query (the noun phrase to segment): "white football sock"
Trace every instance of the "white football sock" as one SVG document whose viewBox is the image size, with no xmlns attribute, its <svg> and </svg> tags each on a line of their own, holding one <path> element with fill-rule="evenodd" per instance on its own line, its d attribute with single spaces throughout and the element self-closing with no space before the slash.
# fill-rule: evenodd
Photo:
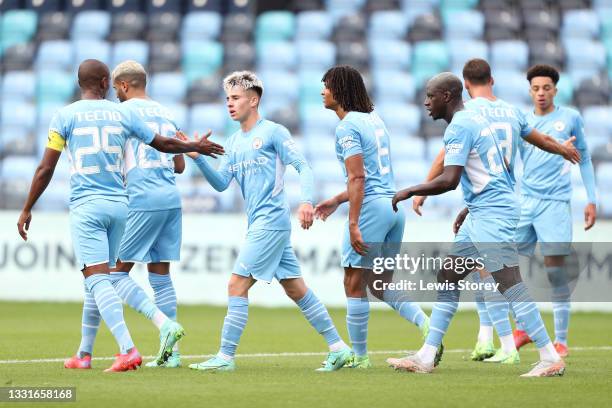
<svg viewBox="0 0 612 408">
<path fill-rule="evenodd" d="M 162 325 L 168 320 L 168 318 L 165 314 L 158 310 L 154 313 L 152 320 L 156 327 L 161 330 Z"/>
<path fill-rule="evenodd" d="M 417 353 L 417 356 L 423 363 L 428 364 L 433 364 L 438 348 L 434 346 L 425 343 Z"/>
<path fill-rule="evenodd" d="M 348 347 L 344 341 L 342 340 L 339 341 L 334 343 L 330 345 L 329 344 L 329 348 L 330 352 L 334 352 L 342 350 Z"/>
<path fill-rule="evenodd" d="M 543 347 L 538 349 L 540 356 L 540 360 L 543 361 L 556 362 L 561 360 L 561 358 L 554 347 L 552 343 L 553 342 L 548 342 L 546 346 Z"/>
<path fill-rule="evenodd" d="M 492 342 L 493 340 L 493 326 L 483 326 L 481 325 L 479 329 L 478 338 L 478 342 Z"/>
<path fill-rule="evenodd" d="M 501 346 L 502 350 L 504 353 L 509 354 L 512 352 L 516 351 L 516 347 L 514 341 L 513 335 L 511 334 L 506 336 L 500 337 Z"/>
</svg>

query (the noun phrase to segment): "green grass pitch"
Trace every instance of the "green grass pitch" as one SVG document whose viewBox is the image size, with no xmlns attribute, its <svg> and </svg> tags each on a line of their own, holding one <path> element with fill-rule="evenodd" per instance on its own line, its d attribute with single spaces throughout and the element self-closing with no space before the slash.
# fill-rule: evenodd
<svg viewBox="0 0 612 408">
<path fill-rule="evenodd" d="M 570 347 L 566 375 L 561 378 L 529 379 L 518 378 L 538 358 L 532 344 L 521 352 L 522 364 L 510 367 L 492 366 L 469 361 L 467 350 L 473 346 L 478 325 L 476 312 L 462 312 L 457 314 L 445 339 L 447 351 L 440 367 L 431 376 L 395 372 L 384 363 L 386 357 L 398 355 L 393 350 L 414 350 L 421 345 L 419 331 L 389 310 L 372 310 L 369 331 L 369 348 L 375 368 L 365 371 L 345 369 L 334 373 L 318 373 L 313 371 L 323 359 L 326 349 L 324 342 L 307 323 L 297 308 L 277 309 L 251 308 L 249 320 L 238 351 L 237 371 L 230 373 L 209 373 L 195 372 L 185 367 L 178 369 L 147 369 L 124 373 L 103 373 L 112 360 L 94 358 L 93 370 L 64 370 L 61 362 L 43 362 L 31 360 L 64 358 L 74 353 L 79 343 L 81 305 L 74 303 L 0 303 L 0 386 L 76 386 L 78 402 L 63 404 L 67 406 L 108 407 L 287 407 L 435 407 L 439 406 L 504 407 L 583 407 L 610 406 L 612 370 L 612 314 L 574 313 L 571 320 Z M 184 364 L 203 360 L 202 355 L 216 352 L 225 308 L 204 306 L 181 306 L 178 317 L 188 332 L 180 344 L 182 354 L 196 357 L 184 359 Z M 157 331 L 150 322 L 126 308 L 126 319 L 135 342 L 143 355 L 151 355 L 157 351 Z M 118 351 L 108 329 L 102 324 L 94 351 L 96 357 L 110 357 Z M 330 313 L 347 341 L 343 310 L 333 308 Z M 0 403 L 0 406 L 60 406 L 56 403 L 17 404 Z M 550 330 L 552 317 L 548 314 L 545 319 Z"/>
</svg>

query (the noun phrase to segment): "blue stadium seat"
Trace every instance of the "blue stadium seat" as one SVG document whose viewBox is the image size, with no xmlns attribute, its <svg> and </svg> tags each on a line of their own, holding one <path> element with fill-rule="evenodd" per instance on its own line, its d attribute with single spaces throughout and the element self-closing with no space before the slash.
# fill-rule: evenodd
<svg viewBox="0 0 612 408">
<path fill-rule="evenodd" d="M 441 41 L 422 41 L 415 44 L 413 48 L 412 69 L 413 77 L 418 86 L 423 86 L 426 80 L 438 73 L 447 70 L 450 62 L 449 53 L 446 44 Z"/>
<path fill-rule="evenodd" d="M 434 9 L 434 5 L 438 6 L 438 0 L 401 0 L 401 9 L 407 19 L 407 23 L 411 25 L 414 20 L 419 16 L 432 13 Z"/>
<path fill-rule="evenodd" d="M 26 72 L 12 71 L 6 73 L 2 79 L 1 97 L 3 101 L 12 101 L 16 102 L 25 101 L 30 101 L 34 98 L 35 92 L 35 75 L 31 72 Z"/>
<path fill-rule="evenodd" d="M 111 48 L 108 42 L 97 40 L 73 40 L 74 60 L 73 66 L 75 73 L 78 68 L 78 66 L 84 59 L 97 59 L 108 65 L 111 61 Z"/>
<path fill-rule="evenodd" d="M 369 47 L 372 67 L 375 69 L 402 69 L 406 70 L 410 67 L 411 57 L 411 48 L 408 42 L 396 40 L 371 40 L 369 43 Z"/>
<path fill-rule="evenodd" d="M 400 40 L 406 37 L 409 27 L 406 17 L 403 12 L 399 11 L 378 11 L 373 13 L 370 18 L 369 31 L 369 38 L 372 40 Z"/>
<path fill-rule="evenodd" d="M 607 191 L 608 192 L 612 192 L 612 162 L 603 162 L 598 165 L 596 169 L 596 178 L 598 187 L 601 192 Z M 612 205 L 612 201 L 608 204 Z"/>
<path fill-rule="evenodd" d="M 583 109 L 582 113 L 585 125 L 585 131 L 589 148 L 594 149 L 612 141 L 612 126 L 609 119 L 612 114 L 612 109 L 608 106 L 591 106 Z"/>
<path fill-rule="evenodd" d="M 421 122 L 421 110 L 415 105 L 411 104 L 391 103 L 382 102 L 376 106 L 376 111 L 383 120 L 390 134 L 397 140 L 397 138 L 403 138 L 407 136 L 413 136 L 418 134 L 420 122 Z"/>
<path fill-rule="evenodd" d="M 56 12 L 61 10 L 63 5 L 61 0 L 27 0 L 25 3 L 25 8 L 30 9 L 38 13 Z"/>
<path fill-rule="evenodd" d="M 9 10 L 0 16 L 0 57 L 6 49 L 14 45 L 27 43 L 31 40 L 36 32 L 37 26 L 37 16 L 35 12 L 31 10 Z"/>
<path fill-rule="evenodd" d="M 257 64 L 259 70 L 280 69 L 292 69 L 296 66 L 297 60 L 297 53 L 294 43 L 289 41 L 274 41 L 272 42 L 266 42 L 258 43 L 257 50 Z"/>
<path fill-rule="evenodd" d="M 482 13 L 477 10 L 468 10 L 452 13 L 452 18 L 444 20 L 445 32 L 445 37 L 447 40 L 464 39 L 479 39 L 483 36 L 485 24 L 485 19 Z"/>
<path fill-rule="evenodd" d="M 55 113 L 65 105 L 64 103 L 60 102 L 52 102 L 37 103 L 37 127 L 43 130 L 46 138 L 46 132 L 50 124 L 52 118 Z"/>
<path fill-rule="evenodd" d="M 319 134 L 335 134 L 335 129 L 339 121 L 338 117 L 332 111 L 323 108 L 320 101 L 316 104 L 308 104 L 300 106 L 301 115 L 300 115 L 302 135 Z"/>
<path fill-rule="evenodd" d="M 30 180 L 38 165 L 37 157 L 31 156 L 6 156 L 0 163 L 2 165 L 1 170 L 2 177 L 7 180 Z"/>
<path fill-rule="evenodd" d="M 68 41 L 62 40 L 55 40 L 51 41 L 45 41 L 40 44 L 35 63 L 37 69 L 59 69 L 68 70 L 73 68 L 74 61 L 72 44 Z"/>
<path fill-rule="evenodd" d="M 116 42 L 113 48 L 111 70 L 120 63 L 126 60 L 133 60 L 140 63 L 145 67 L 148 65 L 149 57 L 149 43 L 142 41 L 119 41 L 121 42 Z"/>
<path fill-rule="evenodd" d="M 334 43 L 328 41 L 314 40 L 303 40 L 295 42 L 299 67 L 303 69 L 326 69 L 334 65 L 336 60 L 336 47 Z"/>
<path fill-rule="evenodd" d="M 555 103 L 560 105 L 564 105 L 571 104 L 573 99 L 574 91 L 574 87 L 572 78 L 568 74 L 561 72 L 559 81 L 557 84 L 557 94 L 555 98 Z"/>
<path fill-rule="evenodd" d="M 84 11 L 77 14 L 74 19 L 71 31 L 71 39 L 77 41 L 90 39 L 91 40 L 104 40 L 109 34 L 111 26 L 111 16 L 109 12 L 98 10 L 92 10 L 90 11 Z"/>
<path fill-rule="evenodd" d="M 522 71 L 503 71 L 501 70 L 494 73 L 495 77 L 494 91 L 498 97 L 512 104 L 521 103 L 530 103 L 529 90 L 529 86 Z"/>
<path fill-rule="evenodd" d="M 390 134 L 391 142 L 391 155 L 393 164 L 399 161 L 410 160 L 425 160 L 425 156 L 426 144 L 425 139 L 415 136 L 407 136 Z"/>
<path fill-rule="evenodd" d="M 212 11 L 200 11 L 188 13 L 184 18 L 181 30 L 181 40 L 214 40 L 218 38 L 221 32 L 222 18 L 220 14 Z"/>
<path fill-rule="evenodd" d="M 221 66 L 223 62 L 223 44 L 218 42 L 203 40 L 189 40 L 182 42 L 181 46 L 183 54 L 182 57 L 182 67 L 188 82 L 190 83 L 200 78 L 209 76 L 218 70 Z"/>
<path fill-rule="evenodd" d="M 326 0 L 326 7 L 333 20 L 336 22 L 341 18 L 348 15 L 355 14 L 365 5 L 366 0 Z"/>
<path fill-rule="evenodd" d="M 427 139 L 426 156 L 427 161 L 432 162 L 434 158 L 438 155 L 440 151 L 444 146 L 443 137 L 441 136 L 439 137 L 434 137 Z"/>
<path fill-rule="evenodd" d="M 601 43 L 596 41 L 592 41 L 587 39 L 570 39 L 565 39 L 564 44 L 567 57 L 567 66 L 574 82 L 578 84 L 584 79 L 606 68 L 606 56 L 605 49 Z"/>
<path fill-rule="evenodd" d="M 0 124 L 8 126 L 21 126 L 27 130 L 31 130 L 34 128 L 36 121 L 36 110 L 34 105 L 30 103 L 21 101 L 19 102 L 6 99 L 2 101 L 2 106 L 0 118 L 1 118 Z"/>
<path fill-rule="evenodd" d="M 185 129 L 188 124 L 188 109 L 186 105 L 179 103 L 172 102 L 164 104 L 164 105 L 171 113 L 174 119 L 175 124 L 177 125 L 179 129 Z"/>
<path fill-rule="evenodd" d="M 184 76 L 180 73 L 172 72 L 166 73 L 159 73 L 151 75 L 148 85 L 148 91 L 152 99 L 164 104 L 180 102 L 185 98 L 187 90 L 187 84 Z"/>
<path fill-rule="evenodd" d="M 561 29 L 561 35 L 562 39 L 578 38 L 587 39 L 593 39 L 598 37 L 600 32 L 599 15 L 593 10 L 570 10 L 565 12 Z"/>
<path fill-rule="evenodd" d="M 393 160 L 393 172 L 396 183 L 399 188 L 403 188 L 423 182 L 427 176 L 430 166 L 431 165 L 424 160 L 419 160 L 415 158 L 408 160 L 402 160 L 397 158 Z"/>
<path fill-rule="evenodd" d="M 75 91 L 77 85 L 77 81 L 76 77 L 66 71 L 54 70 L 39 70 L 37 78 L 37 101 L 39 104 L 44 103 L 61 103 L 65 104 L 71 100 Z"/>
<path fill-rule="evenodd" d="M 413 102 L 416 94 L 416 87 L 411 75 L 403 71 L 397 70 L 386 70 L 374 70 L 372 74 L 373 81 L 375 92 L 375 101 L 384 101 L 391 102 L 395 101 L 402 102 Z"/>
<path fill-rule="evenodd" d="M 31 130 L 24 127 L 24 126 L 14 124 L 8 125 L 3 123 L 0 127 L 0 156 L 4 156 L 8 154 L 15 153 L 16 148 L 20 143 L 22 144 L 28 140 L 29 140 Z M 2 161 L 0 158 L 0 164 Z"/>
<path fill-rule="evenodd" d="M 492 71 L 494 72 L 500 69 L 508 69 L 525 70 L 527 67 L 529 59 L 529 49 L 526 42 L 519 40 L 509 40 L 507 41 L 497 41 L 492 43 L 490 49 L 492 66 Z"/>
<path fill-rule="evenodd" d="M 295 38 L 298 40 L 303 40 L 307 39 L 312 40 L 325 40 L 329 38 L 332 32 L 333 28 L 332 20 L 328 13 L 321 11 L 305 11 L 297 14 L 296 25 L 296 31 Z"/>
<path fill-rule="evenodd" d="M 457 40 L 453 39 L 447 41 L 448 49 L 450 54 L 451 66 L 451 70 L 461 73 L 466 62 L 473 58 L 479 58 L 488 60 L 488 46 L 484 41 L 474 40 L 463 40 L 459 39 Z M 463 76 L 459 75 L 460 79 Z"/>
<path fill-rule="evenodd" d="M 303 69 L 298 72 L 300 99 L 300 104 L 304 106 L 308 104 L 314 104 L 321 103 L 322 98 L 321 94 L 323 87 L 321 80 L 325 72 L 323 69 Z"/>
<path fill-rule="evenodd" d="M 303 151 L 309 159 L 313 159 L 317 158 L 327 160 L 337 160 L 335 148 L 335 135 L 330 133 L 331 134 L 313 134 L 303 135 L 305 136 L 303 140 L 304 146 Z"/>
<path fill-rule="evenodd" d="M 282 108 L 290 104 L 297 102 L 299 94 L 299 84 L 297 76 L 291 72 L 279 70 L 268 70 L 258 72 L 264 85 L 264 96 L 262 101 L 262 105 L 268 113 Z"/>
<path fill-rule="evenodd" d="M 225 130 L 227 113 L 224 104 L 196 104 L 191 107 L 189 115 L 189 127 L 190 133 L 197 132 L 201 135 L 201 134 L 209 129 L 217 136 L 224 134 Z"/>
<path fill-rule="evenodd" d="M 104 9 L 104 0 L 65 0 L 65 11 L 72 13 L 76 13 L 81 12 L 87 10 L 100 10 Z"/>
<path fill-rule="evenodd" d="M 311 162 L 311 167 L 312 165 L 315 180 L 319 183 L 324 182 L 334 182 L 338 183 L 344 181 L 344 176 L 338 159 L 322 159 L 314 158 Z M 343 190 L 341 190 L 336 193 L 337 194 Z"/>
<path fill-rule="evenodd" d="M 458 14 L 468 11 L 474 8 L 478 5 L 479 0 L 440 0 L 439 4 L 440 14 L 442 17 L 443 21 L 448 21 L 455 18 L 454 17 Z"/>
<path fill-rule="evenodd" d="M 292 12 L 285 11 L 270 11 L 262 13 L 257 19 L 255 31 L 255 37 L 257 41 L 285 41 L 290 40 L 294 37 L 295 31 L 295 18 Z"/>
</svg>

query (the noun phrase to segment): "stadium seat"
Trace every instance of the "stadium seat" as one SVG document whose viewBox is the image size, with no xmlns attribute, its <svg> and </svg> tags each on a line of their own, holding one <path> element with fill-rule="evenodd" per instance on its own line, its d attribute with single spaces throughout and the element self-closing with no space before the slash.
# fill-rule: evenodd
<svg viewBox="0 0 612 408">
<path fill-rule="evenodd" d="M 304 40 L 325 40 L 330 38 L 333 28 L 332 20 L 328 13 L 321 11 L 305 11 L 298 14 L 296 20 L 296 33 L 295 37 L 297 41 Z"/>
<path fill-rule="evenodd" d="M 55 113 L 65 105 L 63 102 L 56 102 L 42 102 L 37 104 L 37 127 L 43 130 L 43 133 L 45 133 L 45 142 L 46 140 L 46 134 L 52 118 Z"/>
<path fill-rule="evenodd" d="M 557 84 L 557 94 L 555 98 L 555 103 L 560 105 L 564 105 L 571 104 L 574 96 L 574 84 L 570 76 L 562 72 L 560 76 L 559 82 Z"/>
<path fill-rule="evenodd" d="M 208 103 L 217 102 L 222 99 L 222 79 L 215 75 L 212 76 L 201 78 L 192 82 L 189 86 L 187 101 L 189 104 Z"/>
<path fill-rule="evenodd" d="M 290 40 L 294 37 L 295 31 L 295 17 L 291 12 L 285 11 L 269 11 L 259 15 L 256 22 L 255 33 L 255 37 L 257 41 L 285 41 Z"/>
<path fill-rule="evenodd" d="M 4 71 L 21 71 L 30 69 L 34 61 L 35 47 L 35 43 L 29 42 L 31 43 L 14 45 L 4 51 L 3 62 L 3 67 Z"/>
<path fill-rule="evenodd" d="M 409 27 L 404 14 L 401 11 L 398 10 L 394 11 L 378 11 L 373 13 L 370 18 L 369 31 L 368 36 L 370 40 L 403 40 L 407 34 Z"/>
<path fill-rule="evenodd" d="M 275 69 L 292 69 L 296 66 L 297 60 L 297 55 L 296 48 L 293 42 L 287 41 L 276 41 L 272 42 L 261 42 L 257 44 L 257 61 L 258 69 L 262 70 Z"/>
<path fill-rule="evenodd" d="M 383 120 L 390 134 L 396 139 L 398 138 L 402 139 L 408 136 L 414 136 L 418 134 L 420 121 L 421 121 L 421 114 L 420 110 L 417 106 L 412 104 L 391 103 L 382 102 L 376 105 L 376 111 Z"/>
<path fill-rule="evenodd" d="M 107 3 L 106 9 L 112 13 L 117 13 L 115 14 L 124 13 L 139 13 L 144 11 L 143 5 L 141 0 L 108 0 Z"/>
<path fill-rule="evenodd" d="M 399 188 L 403 188 L 423 182 L 427 176 L 430 166 L 425 160 L 421 160 L 414 158 L 410 160 L 403 160 L 395 155 L 396 158 L 393 161 L 393 172 L 396 183 Z"/>
<path fill-rule="evenodd" d="M 3 51 L 12 46 L 27 43 L 33 38 L 37 28 L 37 14 L 31 10 L 9 10 L 0 16 L 0 56 Z"/>
<path fill-rule="evenodd" d="M 24 101 L 28 102 L 32 101 L 35 95 L 35 76 L 32 72 L 24 71 L 15 71 L 13 72 L 8 72 L 1 78 L 2 80 L 1 97 L 3 101 L 9 101 L 20 102 Z"/>
<path fill-rule="evenodd" d="M 21 126 L 27 130 L 31 130 L 35 127 L 36 110 L 33 104 L 25 101 L 13 101 L 4 99 L 2 102 L 2 107 L 0 115 L 2 125 L 9 126 Z"/>
<path fill-rule="evenodd" d="M 55 12 L 61 10 L 62 6 L 62 2 L 59 0 L 26 0 L 25 3 L 25 8 L 32 10 L 40 14 L 40 13 L 51 12 Z"/>
<path fill-rule="evenodd" d="M 326 0 L 327 11 L 332 17 L 336 21 L 346 16 L 354 14 L 360 11 L 365 4 L 365 0 Z"/>
<path fill-rule="evenodd" d="M 439 153 L 444 147 L 443 137 L 440 134 L 440 136 L 427 139 L 426 150 L 426 161 L 431 162 L 435 159 Z"/>
<path fill-rule="evenodd" d="M 223 2 L 222 0 L 187 0 L 186 3 L 188 13 L 192 12 L 201 11 L 210 11 L 220 13 L 224 10 L 222 6 Z"/>
<path fill-rule="evenodd" d="M 533 13 L 536 12 L 548 10 L 557 10 L 557 0 L 518 0 L 518 7 L 522 10 Z"/>
<path fill-rule="evenodd" d="M 490 11 L 494 12 L 498 12 L 505 9 L 508 9 L 514 6 L 514 0 L 481 0 L 479 6 L 484 12 Z"/>
<path fill-rule="evenodd" d="M 78 13 L 83 11 L 96 10 L 104 10 L 104 0 L 65 0 L 65 10 L 70 13 L 75 14 L 73 13 Z"/>
<path fill-rule="evenodd" d="M 590 69 L 597 71 L 604 69 L 606 66 L 606 54 L 605 49 L 601 43 L 596 41 L 592 41 L 587 39 L 573 39 L 569 38 L 564 40 L 565 51 L 567 56 L 568 67 L 571 69 L 577 68 Z"/>
<path fill-rule="evenodd" d="M 395 11 L 400 10 L 400 0 L 367 0 L 364 8 L 366 12 L 370 14 L 381 11 Z"/>
<path fill-rule="evenodd" d="M 2 166 L 1 173 L 4 179 L 23 180 L 29 181 L 37 168 L 38 162 L 34 156 L 6 156 L 1 162 Z"/>
<path fill-rule="evenodd" d="M 335 65 L 336 57 L 336 45 L 328 41 L 312 40 L 304 40 L 296 42 L 298 64 L 301 68 L 310 69 L 327 68 Z"/>
<path fill-rule="evenodd" d="M 290 2 L 289 9 L 297 13 L 312 11 L 320 11 L 324 9 L 323 0 L 291 0 Z"/>
<path fill-rule="evenodd" d="M 263 100 L 263 104 L 267 111 L 279 109 L 286 105 L 297 101 L 299 94 L 299 84 L 297 75 L 289 71 L 270 69 L 272 70 L 259 70 L 259 76 L 263 83 L 266 95 Z"/>
<path fill-rule="evenodd" d="M 35 63 L 37 69 L 57 69 L 68 70 L 72 68 L 74 62 L 72 44 L 68 41 L 60 40 L 44 41 L 40 44 Z"/>
<path fill-rule="evenodd" d="M 190 40 L 182 42 L 182 68 L 188 82 L 190 82 L 199 78 L 208 76 L 214 73 L 220 68 L 223 61 L 223 45 L 217 42 L 204 40 Z"/>
<path fill-rule="evenodd" d="M 221 32 L 222 20 L 221 15 L 215 12 L 199 11 L 197 12 L 191 12 L 185 15 L 181 29 L 181 38 L 183 41 L 188 40 L 214 40 L 218 38 Z"/>
<path fill-rule="evenodd" d="M 394 162 L 406 160 L 417 160 L 421 161 L 425 159 L 426 142 L 423 138 L 414 136 L 408 136 L 397 134 L 390 134 L 391 154 L 393 164 Z"/>
<path fill-rule="evenodd" d="M 313 158 L 311 162 L 312 167 L 315 180 L 319 183 L 340 183 L 345 180 L 341 166 L 338 159 L 323 159 Z M 337 194 L 343 190 L 340 190 L 335 193 Z"/>
<path fill-rule="evenodd" d="M 305 135 L 303 140 L 304 146 L 302 151 L 309 159 L 313 159 L 317 158 L 323 160 L 330 160 L 328 161 L 338 160 L 336 155 L 335 146 L 335 134 L 312 134 Z"/>
<path fill-rule="evenodd" d="M 556 40 L 559 29 L 561 23 L 559 14 L 550 10 L 535 10 L 523 9 L 523 18 L 525 26 L 525 34 L 527 41 L 541 41 Z"/>
<path fill-rule="evenodd" d="M 321 94 L 323 87 L 321 80 L 326 70 L 321 69 L 303 69 L 298 72 L 299 94 L 300 105 L 305 106 L 308 104 L 320 104 L 322 100 Z"/>
<path fill-rule="evenodd" d="M 512 104 L 519 103 L 530 103 L 529 92 L 529 85 L 522 71 L 500 71 L 494 72 L 495 76 L 494 92 L 500 98 Z"/>
<path fill-rule="evenodd" d="M 335 134 L 335 129 L 339 121 L 338 117 L 331 110 L 323 109 L 320 101 L 316 104 L 308 104 L 300 106 L 300 111 L 301 129 L 302 135 L 317 134 Z"/>
<path fill-rule="evenodd" d="M 378 40 L 372 39 L 369 44 L 372 68 L 377 69 L 399 69 L 406 70 L 410 67 L 411 55 L 411 49 L 408 42 L 396 40 Z"/>
<path fill-rule="evenodd" d="M 110 64 L 111 54 L 110 44 L 108 42 L 96 40 L 75 40 L 73 42 L 74 58 L 75 56 L 74 67 L 75 72 L 81 62 L 86 59 L 98 59 L 106 64 Z"/>
<path fill-rule="evenodd" d="M 146 16 L 142 13 L 138 12 L 127 12 L 125 13 L 120 13 L 114 14 L 112 18 L 111 31 L 109 37 L 109 41 L 118 41 L 141 40 L 144 36 L 146 30 L 147 24 Z"/>
<path fill-rule="evenodd" d="M 236 43 L 225 43 L 224 62 L 223 67 L 226 72 L 231 72 L 239 70 L 252 70 L 255 63 L 255 49 L 251 42 L 238 42 Z"/>
<path fill-rule="evenodd" d="M 612 125 L 609 120 L 612 110 L 608 105 L 601 105 L 599 106 L 590 106 L 584 107 L 582 113 L 585 125 L 585 133 L 590 147 L 592 147 L 591 138 L 598 138 L 607 139 L 609 142 L 612 135 Z"/>
<path fill-rule="evenodd" d="M 612 162 L 603 162 L 598 165 L 596 169 L 596 179 L 599 192 L 601 193 L 605 192 L 609 194 L 612 193 Z M 612 199 L 608 203 L 609 206 L 612 207 Z M 612 210 L 612 208 L 609 209 Z"/>
<path fill-rule="evenodd" d="M 62 12 L 53 12 L 49 13 L 44 13 L 40 18 L 38 31 L 36 36 L 39 41 L 59 40 L 67 39 L 71 24 L 71 19 L 69 14 Z"/>
<path fill-rule="evenodd" d="M 409 102 L 413 102 L 416 94 L 416 87 L 412 77 L 406 72 L 398 70 L 388 70 L 373 70 L 373 80 L 375 92 L 375 100 L 378 101 L 399 102 L 404 103 Z"/>
<path fill-rule="evenodd" d="M 177 70 L 180 66 L 181 53 L 179 45 L 171 41 L 166 42 L 153 42 L 150 47 L 149 68 L 149 72 L 167 72 Z"/>
<path fill-rule="evenodd" d="M 201 134 L 209 129 L 217 136 L 223 135 L 225 131 L 227 113 L 224 104 L 214 104 L 196 104 L 191 107 L 189 115 L 189 127 L 190 133 L 197 132 Z"/>
<path fill-rule="evenodd" d="M 416 18 L 422 15 L 429 14 L 433 13 L 434 2 L 427 0 L 401 0 L 401 9 L 405 16 L 408 24 L 412 25 Z"/>
<path fill-rule="evenodd" d="M 479 58 L 487 60 L 489 59 L 489 51 L 486 42 L 475 40 L 457 39 L 447 40 L 447 44 L 450 55 L 451 65 L 450 63 L 451 70 L 461 73 L 466 62 L 473 58 Z M 460 79 L 463 75 L 459 75 Z"/>
<path fill-rule="evenodd" d="M 53 70 L 44 70 L 40 69 L 38 73 L 36 92 L 37 92 L 37 101 L 39 104 L 52 102 L 63 103 L 69 102 L 73 97 L 77 84 L 76 76 L 65 71 Z"/>
<path fill-rule="evenodd" d="M 529 65 L 540 64 L 550 64 L 562 70 L 565 65 L 565 52 L 563 47 L 557 41 L 535 41 L 529 43 L 529 51 L 530 55 L 529 60 L 530 60 Z"/>
<path fill-rule="evenodd" d="M 149 52 L 149 44 L 143 41 L 121 41 L 115 43 L 113 48 L 111 69 L 118 65 L 120 63 L 126 60 L 133 60 L 142 64 L 145 68 L 148 64 Z"/>
<path fill-rule="evenodd" d="M 171 113 L 175 123 L 179 129 L 185 129 L 188 124 L 188 110 L 187 106 L 181 103 L 167 103 L 163 105 L 171 112 Z"/>
<path fill-rule="evenodd" d="M 466 39 L 479 39 L 483 37 L 485 22 L 484 16 L 479 10 L 468 10 L 464 11 L 452 13 L 451 17 L 444 21 L 445 37 L 447 40 Z"/>
<path fill-rule="evenodd" d="M 223 25 L 221 39 L 224 42 L 243 42 L 248 41 L 251 39 L 255 24 L 253 16 L 245 13 L 238 13 L 236 14 L 230 14 L 225 16 L 223 20 Z"/>
<path fill-rule="evenodd" d="M 368 48 L 361 42 L 357 41 L 355 42 L 337 43 L 337 65 L 349 65 L 360 71 L 367 69 L 369 65 L 369 55 Z"/>
<path fill-rule="evenodd" d="M 608 103 L 612 89 L 610 83 L 608 76 L 595 75 L 581 81 L 575 92 L 575 96 L 576 104 L 581 108 L 594 105 L 604 105 Z"/>
<path fill-rule="evenodd" d="M 431 13 L 429 14 L 421 14 L 414 19 L 412 26 L 409 31 L 408 38 L 412 42 L 439 40 L 442 36 L 442 24 L 439 18 L 436 14 Z"/>
<path fill-rule="evenodd" d="M 491 64 L 493 72 L 502 69 L 507 69 L 524 70 L 527 68 L 529 56 L 529 48 L 525 42 L 518 40 L 512 40 L 510 41 L 498 41 L 491 44 Z"/>
<path fill-rule="evenodd" d="M 279 123 L 287 128 L 291 134 L 295 134 L 299 132 L 299 123 L 298 110 L 296 104 L 288 104 L 277 108 L 272 111 L 267 111 L 266 116 L 269 120 Z M 267 101 L 264 99 L 264 103 Z"/>
<path fill-rule="evenodd" d="M 77 14 L 74 19 L 71 31 L 71 38 L 73 41 L 92 40 L 103 40 L 107 38 L 110 32 L 111 24 L 111 16 L 108 12 L 99 10 L 92 10 L 90 11 L 84 11 Z"/>
<path fill-rule="evenodd" d="M 600 27 L 598 14 L 593 10 L 569 10 L 564 13 L 563 17 L 563 21 L 561 29 L 561 35 L 564 40 L 572 38 L 589 39 L 593 39 L 599 37 Z"/>
<path fill-rule="evenodd" d="M 153 99 L 163 104 L 182 102 L 186 95 L 187 89 L 187 84 L 185 78 L 181 73 L 171 72 L 164 72 L 151 75 L 148 85 L 148 92 Z"/>
<path fill-rule="evenodd" d="M 11 124 L 13 125 L 5 125 L 0 126 L 0 158 L 6 156 L 13 154 L 32 154 L 35 147 L 32 142 L 31 130 L 19 125 Z M 0 166 L 2 162 L 2 159 L 0 159 Z M 2 175 L 0 172 L 0 179 Z"/>
<path fill-rule="evenodd" d="M 234 0 L 232 1 L 228 1 L 224 2 L 225 4 L 225 8 L 224 12 L 227 14 L 240 13 L 255 14 L 256 10 L 256 4 L 257 4 L 256 0 Z"/>
<path fill-rule="evenodd" d="M 171 0 L 144 0 L 145 5 L 145 9 L 147 13 L 168 12 L 183 13 L 183 2 L 179 1 Z"/>
<path fill-rule="evenodd" d="M 447 70 L 449 66 L 449 53 L 446 44 L 440 41 L 423 41 L 415 44 L 413 48 L 413 55 L 412 74 L 418 88 L 424 86 L 424 82 L 432 76 L 440 72 Z"/>
<path fill-rule="evenodd" d="M 147 40 L 153 42 L 172 41 L 176 40 L 180 31 L 181 23 L 181 16 L 179 13 L 161 12 L 149 14 L 148 25 Z"/>
<path fill-rule="evenodd" d="M 489 13 L 485 16 L 485 36 L 488 41 L 513 40 L 519 36 L 522 24 L 520 15 L 510 9 L 499 12 Z"/>
<path fill-rule="evenodd" d="M 0 12 L 17 9 L 21 7 L 22 5 L 22 0 L 5 0 L 1 2 L 0 3 Z"/>
<path fill-rule="evenodd" d="M 346 42 L 350 42 L 365 41 L 366 33 L 367 22 L 365 16 L 361 14 L 352 14 L 342 17 L 336 24 L 333 33 L 333 39 L 335 43 Z"/>
</svg>

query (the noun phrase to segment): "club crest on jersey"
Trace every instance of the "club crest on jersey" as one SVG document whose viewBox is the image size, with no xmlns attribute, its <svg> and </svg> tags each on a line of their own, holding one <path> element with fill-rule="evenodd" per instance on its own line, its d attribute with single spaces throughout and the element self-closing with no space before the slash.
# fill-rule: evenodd
<svg viewBox="0 0 612 408">
<path fill-rule="evenodd" d="M 263 145 L 263 139 L 258 137 L 256 137 L 253 141 L 253 146 L 252 144 L 253 149 L 257 150 L 261 148 Z"/>
<path fill-rule="evenodd" d="M 553 126 L 556 131 L 560 132 L 564 131 L 566 126 L 564 122 L 560 121 L 555 121 L 557 122 L 554 122 Z"/>
</svg>

